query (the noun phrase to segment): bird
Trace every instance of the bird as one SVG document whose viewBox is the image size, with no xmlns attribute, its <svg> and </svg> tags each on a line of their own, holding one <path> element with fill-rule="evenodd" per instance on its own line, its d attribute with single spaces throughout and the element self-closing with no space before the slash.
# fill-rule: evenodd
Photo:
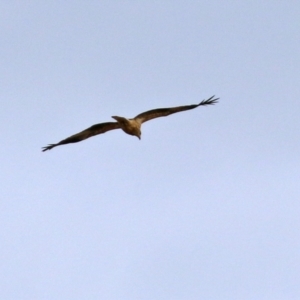
<svg viewBox="0 0 300 300">
<path fill-rule="evenodd" d="M 49 144 L 41 149 L 43 152 L 51 149 L 58 146 L 67 144 L 71 143 L 75 143 L 79 142 L 96 135 L 104 133 L 108 131 L 118 129 L 122 129 L 126 133 L 130 135 L 135 136 L 139 139 L 141 139 L 141 125 L 145 122 L 151 120 L 155 118 L 168 116 L 172 114 L 184 111 L 193 109 L 199 106 L 213 105 L 218 102 L 219 98 L 215 98 L 215 96 L 213 96 L 208 99 L 202 101 L 198 104 L 189 105 L 166 108 L 159 108 L 147 111 L 137 115 L 136 117 L 129 119 L 123 117 L 117 116 L 113 116 L 111 117 L 118 122 L 108 122 L 96 124 L 78 133 L 66 138 L 55 144 Z"/>
</svg>

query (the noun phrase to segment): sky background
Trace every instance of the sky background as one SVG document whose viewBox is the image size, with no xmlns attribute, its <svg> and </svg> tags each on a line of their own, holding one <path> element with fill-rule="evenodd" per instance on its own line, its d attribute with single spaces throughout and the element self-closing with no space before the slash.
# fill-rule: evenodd
<svg viewBox="0 0 300 300">
<path fill-rule="evenodd" d="M 53 299 L 158 300 L 300 299 L 300 139 L 300 101 L 300 1 L 253 0 L 237 1 L 75 1 L 0 1 L 0 93 L 1 159 L 0 238 L 0 299 L 11 300 Z M 199 103 L 213 95 L 221 98 L 218 105 L 200 108 L 143 124 L 141 141 L 118 130 L 97 136 L 80 143 L 62 146 L 43 153 L 40 147 L 59 141 L 96 123 L 112 121 L 111 115 L 131 117 L 149 109 Z"/>
</svg>

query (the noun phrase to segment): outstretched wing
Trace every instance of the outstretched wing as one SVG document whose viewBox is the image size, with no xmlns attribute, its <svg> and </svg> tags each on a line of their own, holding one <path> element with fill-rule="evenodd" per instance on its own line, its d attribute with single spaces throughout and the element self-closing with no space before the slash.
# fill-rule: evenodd
<svg viewBox="0 0 300 300">
<path fill-rule="evenodd" d="M 49 144 L 49 145 L 42 148 L 43 150 L 41 151 L 45 151 L 50 150 L 54 147 L 70 143 L 74 143 L 79 142 L 93 136 L 104 133 L 110 130 L 119 129 L 120 125 L 116 122 L 108 122 L 106 123 L 102 123 L 94 125 L 84 130 L 83 131 L 73 135 L 61 141 L 56 144 Z"/>
<path fill-rule="evenodd" d="M 193 109 L 199 106 L 203 105 L 211 105 L 217 103 L 219 98 L 214 99 L 214 95 L 208 99 L 201 102 L 199 104 L 182 106 L 176 107 L 155 109 L 144 112 L 138 115 L 134 118 L 137 121 L 141 123 L 148 121 L 152 119 L 160 117 L 164 117 L 174 113 L 181 112 L 187 110 Z"/>
</svg>

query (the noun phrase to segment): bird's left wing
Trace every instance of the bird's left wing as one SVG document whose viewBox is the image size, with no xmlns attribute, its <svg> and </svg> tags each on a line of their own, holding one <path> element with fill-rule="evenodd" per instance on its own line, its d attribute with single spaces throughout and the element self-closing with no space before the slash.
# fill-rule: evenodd
<svg viewBox="0 0 300 300">
<path fill-rule="evenodd" d="M 54 147 L 70 143 L 74 143 L 79 142 L 93 136 L 104 133 L 110 130 L 119 129 L 120 125 L 116 122 L 109 122 L 105 123 L 102 123 L 94 125 L 84 130 L 65 139 L 61 141 L 56 144 L 49 144 L 49 145 L 42 148 L 43 150 L 41 151 L 45 151 L 50 150 Z"/>
<path fill-rule="evenodd" d="M 211 105 L 217 103 L 219 98 L 214 98 L 214 96 L 213 96 L 208 99 L 203 101 L 198 104 L 182 106 L 167 108 L 162 108 L 150 110 L 142 113 L 133 118 L 137 121 L 141 123 L 148 121 L 155 118 L 168 116 L 168 115 L 179 112 L 196 108 L 197 107 L 203 105 Z"/>
</svg>

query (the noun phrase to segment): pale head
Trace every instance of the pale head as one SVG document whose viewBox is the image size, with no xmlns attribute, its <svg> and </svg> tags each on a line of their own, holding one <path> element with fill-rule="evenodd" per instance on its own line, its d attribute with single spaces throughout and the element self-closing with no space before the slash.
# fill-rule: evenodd
<svg viewBox="0 0 300 300">
<path fill-rule="evenodd" d="M 128 133 L 139 138 L 140 141 L 141 139 L 141 131 L 140 127 L 136 126 L 137 127 L 131 127 L 131 131 L 132 132 Z"/>
</svg>

